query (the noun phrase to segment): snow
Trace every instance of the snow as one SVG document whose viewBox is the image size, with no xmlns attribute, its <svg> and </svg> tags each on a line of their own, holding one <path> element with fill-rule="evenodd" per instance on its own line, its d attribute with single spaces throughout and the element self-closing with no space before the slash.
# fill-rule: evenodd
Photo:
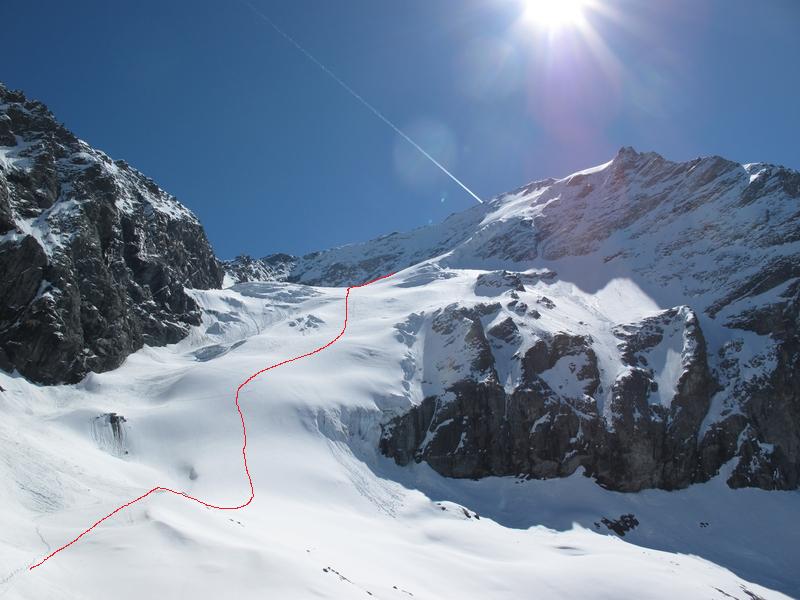
<svg viewBox="0 0 800 600">
<path fill-rule="evenodd" d="M 548 412 L 540 417 L 535 421 L 531 427 L 530 433 L 532 434 L 536 432 L 539 426 L 544 424 L 551 419 L 551 416 Z"/>
<path fill-rule="evenodd" d="M 15 146 L 6 146 L 0 145 L 0 170 L 7 171 L 14 169 L 24 171 L 28 170 L 33 164 L 30 158 L 27 154 L 33 144 L 24 140 L 21 136 L 14 135 L 17 143 Z"/>
<path fill-rule="evenodd" d="M 236 284 L 236 282 L 230 274 L 226 273 L 225 274 L 223 279 L 222 288 L 225 289 L 232 287 Z"/>
<path fill-rule="evenodd" d="M 573 177 L 581 175 L 588 175 L 602 172 L 612 165 L 614 161 L 612 160 L 597 166 L 578 171 L 572 174 L 564 179 L 570 179 Z"/>
<path fill-rule="evenodd" d="M 685 339 L 683 319 L 675 319 L 664 327 L 663 337 L 660 343 L 647 351 L 640 354 L 646 357 L 648 367 L 654 370 L 654 379 L 657 384 L 658 389 L 651 393 L 650 402 L 669 408 L 677 391 L 677 383 L 684 371 L 683 360 L 684 354 L 689 354 L 688 339 Z"/>
<path fill-rule="evenodd" d="M 671 404 L 672 400 L 677 392 L 677 381 L 683 372 L 680 349 L 675 349 L 670 347 L 666 349 L 664 360 L 660 365 L 660 370 L 656 372 L 655 380 L 658 385 L 658 389 L 651 397 L 651 403 L 654 395 L 656 399 L 656 403 L 668 408 Z"/>
<path fill-rule="evenodd" d="M 45 295 L 52 296 L 52 291 L 54 288 L 53 284 L 49 281 L 43 278 L 42 280 L 32 302 L 37 300 Z"/>
<path fill-rule="evenodd" d="M 12 230 L 0 235 L 0 244 L 11 243 L 15 243 L 21 240 L 25 235 Z"/>
<path fill-rule="evenodd" d="M 704 598 L 745 597 L 744 589 L 767 599 L 800 592 L 796 548 L 800 533 L 784 525 L 800 517 L 798 493 L 728 489 L 724 477 L 678 492 L 611 493 L 579 474 L 562 480 L 522 481 L 510 477 L 470 481 L 442 479 L 423 463 L 402 469 L 376 452 L 381 421 L 408 406 L 421 380 L 398 367 L 431 342 L 424 323 L 445 297 L 473 301 L 474 272 L 451 272 L 452 277 L 414 286 L 421 273 L 412 268 L 387 281 L 352 291 L 350 324 L 345 338 L 319 355 L 269 372 L 242 390 L 241 399 L 248 425 L 248 456 L 257 494 L 250 508 L 230 513 L 209 510 L 169 495 L 155 495 L 121 513 L 35 571 L 25 568 L 115 507 L 160 483 L 218 503 L 239 503 L 248 493 L 241 465 L 241 429 L 233 404 L 233 390 L 252 372 L 330 340 L 341 327 L 344 290 L 278 283 L 242 284 L 221 291 L 191 292 L 204 310 L 203 322 L 181 343 L 164 348 L 143 348 L 113 372 L 91 375 L 75 386 L 37 387 L 18 377 L 0 374 L 0 449 L 0 593 L 4 599 L 40 597 L 115 598 L 169 597 L 306 598 L 410 598 L 472 598 L 571 597 Z M 562 297 L 541 282 L 525 293 L 531 306 L 545 290 L 568 315 L 587 317 L 578 292 Z M 642 524 L 621 540 L 594 522 L 633 512 Z M 98 418 L 112 412 L 125 416 L 123 447 Z M 302 333 L 291 324 L 312 313 L 321 321 Z M 196 351 L 215 345 L 226 351 L 198 363 Z"/>
<path fill-rule="evenodd" d="M 584 386 L 587 385 L 575 376 L 587 362 L 585 355 L 577 355 L 575 356 L 564 356 L 557 361 L 553 368 L 547 371 L 543 372 L 540 376 L 548 385 L 552 390 L 566 398 L 579 399 L 583 398 L 585 391 Z"/>
<path fill-rule="evenodd" d="M 744 169 L 748 172 L 749 176 L 749 183 L 752 183 L 758 179 L 767 172 L 769 164 L 768 166 L 763 163 L 748 163 L 742 165 Z"/>
</svg>

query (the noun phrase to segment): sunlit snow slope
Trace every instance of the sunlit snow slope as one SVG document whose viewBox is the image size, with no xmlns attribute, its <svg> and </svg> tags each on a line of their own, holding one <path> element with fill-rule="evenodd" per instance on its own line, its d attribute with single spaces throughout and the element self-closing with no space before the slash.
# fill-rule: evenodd
<svg viewBox="0 0 800 600">
<path fill-rule="evenodd" d="M 378 453 L 380 423 L 420 402 L 425 391 L 424 370 L 412 368 L 425 348 L 425 330 L 405 327 L 411 315 L 429 313 L 454 300 L 477 303 L 475 271 L 442 269 L 423 264 L 351 294 L 350 321 L 345 337 L 325 352 L 267 373 L 242 391 L 241 400 L 248 426 L 249 463 L 257 491 L 253 505 L 242 511 L 220 513 L 169 495 L 155 495 L 121 513 L 40 568 L 30 572 L 27 567 L 119 505 L 155 485 L 165 485 L 220 504 L 237 504 L 249 495 L 241 458 L 241 425 L 233 404 L 234 389 L 249 375 L 267 365 L 312 350 L 335 336 L 342 326 L 344 289 L 277 283 L 244 283 L 222 291 L 191 292 L 203 311 L 203 323 L 178 345 L 139 350 L 114 372 L 90 375 L 76 386 L 40 387 L 0 372 L 0 572 L 1 598 L 378 598 L 382 599 L 627 598 L 781 598 L 800 591 L 798 493 L 727 488 L 724 475 L 677 492 L 648 490 L 635 494 L 608 492 L 581 475 L 545 481 L 490 477 L 478 481 L 444 479 L 423 463 L 403 468 Z M 539 280 L 527 286 L 529 293 L 559 297 L 568 320 L 592 312 L 595 297 L 567 283 Z M 603 291 L 617 299 L 613 309 L 635 320 L 658 308 L 635 286 L 620 282 Z M 602 523 L 633 513 L 640 525 L 620 539 Z M 614 347 L 609 326 L 595 333 L 598 343 Z"/>
</svg>

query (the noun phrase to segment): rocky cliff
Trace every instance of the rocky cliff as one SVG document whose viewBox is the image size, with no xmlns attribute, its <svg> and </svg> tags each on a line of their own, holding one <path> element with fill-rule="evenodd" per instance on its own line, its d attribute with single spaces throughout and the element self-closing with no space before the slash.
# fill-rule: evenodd
<svg viewBox="0 0 800 600">
<path fill-rule="evenodd" d="M 200 318 L 197 306 L 183 289 L 220 287 L 223 274 L 199 222 L 184 206 L 124 161 L 115 161 L 77 138 L 54 118 L 45 105 L 0 85 L 0 369 L 16 370 L 33 381 L 44 383 L 76 382 L 89 371 L 103 371 L 118 367 L 127 355 L 146 344 L 161 345 L 181 339 Z"/>
</svg>

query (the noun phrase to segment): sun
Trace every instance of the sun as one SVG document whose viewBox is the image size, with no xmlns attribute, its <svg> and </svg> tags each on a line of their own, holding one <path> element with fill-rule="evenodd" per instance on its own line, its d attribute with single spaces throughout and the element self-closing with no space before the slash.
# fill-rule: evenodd
<svg viewBox="0 0 800 600">
<path fill-rule="evenodd" d="M 525 21 L 544 28 L 553 30 L 580 26 L 584 21 L 584 13 L 588 0 L 524 0 L 524 10 L 523 17 Z"/>
</svg>

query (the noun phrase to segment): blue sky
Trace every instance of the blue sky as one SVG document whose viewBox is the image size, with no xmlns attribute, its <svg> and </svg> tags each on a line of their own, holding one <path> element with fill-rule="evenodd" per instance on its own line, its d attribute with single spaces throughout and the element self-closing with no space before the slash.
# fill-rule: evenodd
<svg viewBox="0 0 800 600">
<path fill-rule="evenodd" d="M 743 162 L 767 161 L 800 169 L 800 2 L 793 0 L 596 0 L 585 16 L 592 35 L 571 27 L 550 33 L 521 18 L 524 0 L 251 0 L 258 7 L 441 160 L 482 197 L 490 197 L 541 177 L 558 176 L 609 160 L 621 145 L 656 151 L 676 161 L 714 153 Z M 258 256 L 274 252 L 304 253 L 434 222 L 475 202 L 238 1 L 81 0 L 73 2 L 31 0 L 0 5 L 4 50 L 0 81 L 46 103 L 79 137 L 144 171 L 199 215 L 219 256 L 227 259 L 243 251 Z"/>
</svg>

